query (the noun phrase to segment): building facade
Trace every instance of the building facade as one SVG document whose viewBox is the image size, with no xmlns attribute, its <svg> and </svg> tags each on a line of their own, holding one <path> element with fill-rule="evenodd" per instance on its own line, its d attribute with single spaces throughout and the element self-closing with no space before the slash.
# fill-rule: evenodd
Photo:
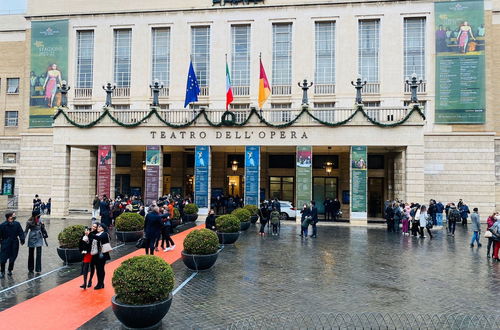
<svg viewBox="0 0 500 330">
<path fill-rule="evenodd" d="M 496 1 L 443 2 L 421 1 L 345 1 L 337 4 L 320 1 L 220 1 L 196 0 L 187 5 L 182 1 L 135 3 L 84 1 L 29 1 L 26 28 L 24 61 L 29 64 L 20 85 L 31 92 L 23 98 L 22 132 L 14 134 L 19 141 L 17 191 L 20 208 L 29 208 L 34 193 L 52 198 L 53 214 L 61 216 L 72 210 L 88 209 L 94 193 L 157 195 L 172 192 L 197 195 L 208 201 L 217 194 L 257 196 L 257 200 L 276 197 L 300 207 L 303 201 L 315 199 L 322 212 L 322 201 L 327 197 L 340 199 L 343 211 L 353 222 L 381 216 L 385 199 L 425 202 L 432 198 L 445 202 L 463 200 L 487 213 L 493 211 L 497 203 L 496 184 L 497 124 L 494 100 L 495 49 L 500 46 L 493 36 L 498 32 Z M 184 108 L 187 72 L 191 60 L 201 89 L 198 101 Z M 271 94 L 261 110 L 257 108 L 260 60 L 268 76 Z M 226 116 L 226 62 L 230 71 L 234 100 Z M 351 83 L 359 77 L 366 83 L 362 88 L 363 107 L 354 106 L 355 90 Z M 60 90 L 47 88 L 66 81 L 69 86 L 68 106 L 56 112 L 63 101 Z M 418 110 L 412 100 L 407 80 L 414 74 L 418 79 Z M 112 106 L 103 110 L 106 94 L 101 87 L 107 82 L 113 82 Z M 149 86 L 156 80 L 161 83 L 158 106 L 151 107 L 153 93 Z M 303 90 L 297 84 L 305 79 L 314 83 L 308 90 L 308 106 L 303 105 Z M 257 172 L 253 171 L 247 155 L 250 150 L 258 157 Z M 198 156 L 207 153 L 210 160 L 205 168 L 198 163 Z M 157 150 L 159 162 L 149 162 L 148 151 Z M 33 83 L 31 77 L 41 76 L 44 82 Z M 100 157 L 110 154 L 102 165 Z"/>
</svg>

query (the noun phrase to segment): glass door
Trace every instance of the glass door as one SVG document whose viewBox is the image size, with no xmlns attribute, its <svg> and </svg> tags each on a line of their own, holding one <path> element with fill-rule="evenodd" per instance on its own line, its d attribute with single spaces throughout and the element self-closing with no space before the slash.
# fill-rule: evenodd
<svg viewBox="0 0 500 330">
<path fill-rule="evenodd" d="M 332 200 L 337 197 L 338 177 L 313 177 L 313 199 L 316 203 L 316 206 L 318 210 L 318 214 L 325 214 L 325 209 L 324 202 L 328 197 Z"/>
</svg>

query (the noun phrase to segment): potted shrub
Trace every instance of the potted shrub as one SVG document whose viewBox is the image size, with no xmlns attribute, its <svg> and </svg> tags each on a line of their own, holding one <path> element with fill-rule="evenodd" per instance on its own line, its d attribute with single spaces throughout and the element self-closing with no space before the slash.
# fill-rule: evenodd
<svg viewBox="0 0 500 330">
<path fill-rule="evenodd" d="M 240 230 L 243 231 L 247 230 L 250 226 L 250 219 L 251 215 L 250 211 L 244 208 L 238 208 L 232 212 L 233 215 L 237 217 L 240 222 Z"/>
<path fill-rule="evenodd" d="M 124 242 L 134 242 L 143 236 L 144 221 L 144 217 L 137 213 L 127 212 L 123 213 L 115 219 L 115 227 L 117 240 Z"/>
<path fill-rule="evenodd" d="M 226 214 L 228 215 L 223 215 L 216 218 L 216 225 L 217 233 L 219 240 L 220 244 L 232 244 L 239 238 L 240 223 L 239 219 L 235 216 L 231 214 Z"/>
<path fill-rule="evenodd" d="M 181 253 L 184 264 L 190 269 L 196 271 L 209 269 L 213 266 L 217 259 L 219 252 L 219 241 L 216 233 L 208 229 L 199 229 L 191 232 L 187 235 L 183 243 L 184 249 Z"/>
<path fill-rule="evenodd" d="M 63 229 L 63 231 L 58 234 L 59 247 L 57 248 L 57 252 L 60 258 L 66 263 L 71 263 L 80 262 L 83 260 L 83 256 L 80 252 L 78 247 L 80 239 L 84 235 L 85 231 L 85 225 L 73 225 Z"/>
<path fill-rule="evenodd" d="M 253 225 L 254 224 L 257 222 L 258 218 L 258 207 L 255 205 L 249 204 L 244 206 L 244 209 L 247 209 L 251 214 L 250 221 Z"/>
<path fill-rule="evenodd" d="M 198 208 L 196 204 L 192 203 L 185 205 L 183 210 L 184 214 L 183 213 L 182 220 L 185 222 L 195 222 L 198 217 Z"/>
<path fill-rule="evenodd" d="M 116 294 L 112 299 L 112 309 L 115 315 L 122 324 L 129 328 L 143 328 L 152 327 L 159 324 L 170 308 L 172 300 L 171 292 L 174 285 L 174 276 L 173 271 L 170 265 L 160 257 L 151 255 L 143 255 L 134 257 L 124 261 L 114 272 L 112 280 L 112 284 Z"/>
</svg>

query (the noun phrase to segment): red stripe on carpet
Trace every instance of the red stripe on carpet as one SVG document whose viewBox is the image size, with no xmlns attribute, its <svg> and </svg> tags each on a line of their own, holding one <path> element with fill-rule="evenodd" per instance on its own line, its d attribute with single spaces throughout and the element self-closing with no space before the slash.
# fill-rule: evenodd
<svg viewBox="0 0 500 330">
<path fill-rule="evenodd" d="M 12 307 L 0 313 L 0 319 L 4 325 L 11 329 L 75 329 L 89 321 L 107 308 L 111 306 L 111 299 L 114 293 L 111 283 L 114 270 L 125 260 L 138 255 L 144 255 L 144 249 L 140 249 L 116 260 L 109 262 L 106 266 L 105 288 L 101 290 L 90 288 L 86 290 L 79 288 L 83 280 L 80 276 L 39 295 Z M 180 259 L 184 239 L 191 230 L 202 228 L 203 224 L 172 236 L 177 249 L 165 253 L 161 252 L 155 254 L 161 257 L 170 264 Z M 95 275 L 92 282 L 96 282 Z"/>
</svg>

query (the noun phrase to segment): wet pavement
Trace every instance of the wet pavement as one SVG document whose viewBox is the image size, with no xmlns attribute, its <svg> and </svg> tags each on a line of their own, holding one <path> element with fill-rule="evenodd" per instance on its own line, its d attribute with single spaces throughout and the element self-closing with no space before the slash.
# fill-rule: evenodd
<svg viewBox="0 0 500 330">
<path fill-rule="evenodd" d="M 469 248 L 471 233 L 459 227 L 455 238 L 447 237 L 444 230 L 434 230 L 434 239 L 407 237 L 386 232 L 383 228 L 371 226 L 367 228 L 342 226 L 319 227 L 318 239 L 303 239 L 298 236 L 299 228 L 290 223 L 282 226 L 280 237 L 267 236 L 263 238 L 259 237 L 254 226 L 242 234 L 234 246 L 226 246 L 214 267 L 210 270 L 196 274 L 174 297 L 171 309 L 163 320 L 163 328 L 181 329 L 194 328 L 223 328 L 234 322 L 279 313 L 330 313 L 337 312 L 360 313 L 364 312 L 436 314 L 471 313 L 477 314 L 498 315 L 498 296 L 500 292 L 500 264 L 486 259 L 486 240 L 482 238 L 483 248 Z M 110 307 L 83 326 L 82 329 L 120 329 L 120 325 Z M 193 274 L 179 261 L 173 264 L 176 276 L 176 287 Z"/>
</svg>

